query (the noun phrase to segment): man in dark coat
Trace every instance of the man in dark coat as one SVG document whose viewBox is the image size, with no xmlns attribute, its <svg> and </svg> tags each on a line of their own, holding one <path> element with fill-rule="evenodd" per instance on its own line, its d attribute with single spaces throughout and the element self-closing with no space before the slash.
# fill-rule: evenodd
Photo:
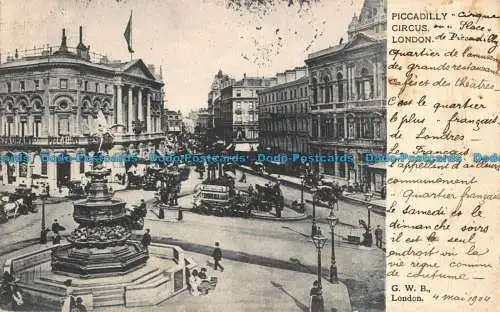
<svg viewBox="0 0 500 312">
<path fill-rule="evenodd" d="M 220 262 L 222 258 L 222 254 L 221 250 L 219 246 L 219 242 L 216 242 L 215 245 L 212 256 L 213 256 L 214 262 L 214 270 L 217 270 L 217 268 L 220 268 L 222 273 L 224 270 L 225 269 L 221 266 Z"/>
<path fill-rule="evenodd" d="M 142 245 L 146 248 L 150 245 L 151 241 L 150 229 L 146 229 L 146 231 L 141 241 Z"/>
<path fill-rule="evenodd" d="M 319 286 L 319 285 L 318 281 L 314 281 L 313 286 L 310 291 L 310 298 L 311 298 L 309 311 L 312 312 L 323 312 L 324 310 L 324 300 L 322 296 L 322 290 Z"/>
<path fill-rule="evenodd" d="M 59 231 L 66 229 L 60 225 L 59 224 L 57 219 L 55 219 L 51 227 L 52 231 L 54 234 L 55 235 L 59 234 Z"/>
<path fill-rule="evenodd" d="M 376 246 L 380 248 L 382 248 L 382 240 L 383 232 L 379 224 L 375 230 Z"/>
</svg>

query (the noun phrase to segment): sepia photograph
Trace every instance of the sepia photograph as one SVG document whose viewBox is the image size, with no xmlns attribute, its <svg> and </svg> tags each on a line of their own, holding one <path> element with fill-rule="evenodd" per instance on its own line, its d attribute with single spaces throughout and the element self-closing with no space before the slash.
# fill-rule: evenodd
<svg viewBox="0 0 500 312">
<path fill-rule="evenodd" d="M 386 247 L 387 87 L 387 0 L 153 0 L 0 0 L 0 262 L 3 266 L 0 311 L 249 311 L 292 311 L 385 312 Z"/>
</svg>

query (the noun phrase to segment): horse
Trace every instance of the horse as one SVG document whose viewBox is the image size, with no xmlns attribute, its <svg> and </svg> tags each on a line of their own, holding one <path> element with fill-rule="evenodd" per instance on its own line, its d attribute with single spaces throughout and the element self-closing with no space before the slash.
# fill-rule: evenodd
<svg viewBox="0 0 500 312">
<path fill-rule="evenodd" d="M 278 184 L 275 184 L 271 186 L 262 186 L 258 184 L 255 185 L 257 192 L 256 196 L 262 198 L 262 202 L 266 203 L 270 211 L 272 205 L 274 204 L 276 211 L 277 216 L 280 217 L 281 215 L 281 211 L 283 207 L 284 203 L 284 199 L 280 188 Z"/>
</svg>

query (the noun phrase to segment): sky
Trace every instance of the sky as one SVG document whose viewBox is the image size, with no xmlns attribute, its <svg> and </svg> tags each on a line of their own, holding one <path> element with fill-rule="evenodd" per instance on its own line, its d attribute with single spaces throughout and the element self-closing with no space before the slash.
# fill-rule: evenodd
<svg viewBox="0 0 500 312">
<path fill-rule="evenodd" d="M 76 46 L 78 42 L 78 27 L 83 26 L 84 43 L 91 46 L 89 51 L 106 55 L 113 60 L 129 60 L 130 56 L 123 34 L 131 12 L 133 12 L 132 36 L 133 40 L 134 58 L 141 58 L 147 64 L 154 64 L 157 69 L 162 66 L 165 85 L 166 107 L 186 113 L 191 110 L 207 106 L 207 95 L 214 77 L 219 69 L 236 79 L 241 79 L 243 75 L 272 77 L 278 72 L 304 65 L 304 61 L 309 53 L 337 45 L 341 37 L 347 39 L 347 27 L 354 14 L 359 14 L 364 0 L 322 0 L 300 9 L 298 5 L 289 7 L 285 4 L 279 4 L 269 9 L 252 10 L 227 8 L 227 0 L 0 0 L 0 51 L 3 62 L 9 53 L 13 54 L 16 48 L 22 50 L 49 45 L 56 46 L 60 44 L 62 28 L 66 28 L 68 46 Z"/>
</svg>

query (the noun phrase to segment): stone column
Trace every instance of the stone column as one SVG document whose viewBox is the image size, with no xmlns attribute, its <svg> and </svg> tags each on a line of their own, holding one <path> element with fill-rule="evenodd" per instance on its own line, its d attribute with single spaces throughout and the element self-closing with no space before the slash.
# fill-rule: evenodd
<svg viewBox="0 0 500 312">
<path fill-rule="evenodd" d="M 344 138 L 347 139 L 348 137 L 348 126 L 347 117 L 344 113 Z"/>
<path fill-rule="evenodd" d="M 147 100 L 146 115 L 147 133 L 151 133 L 153 128 L 152 126 L 151 113 L 151 93 L 152 92 L 148 91 L 147 96 Z"/>
<path fill-rule="evenodd" d="M 119 124 L 123 125 L 123 107 L 122 98 L 123 100 L 122 91 L 122 85 L 118 84 L 116 86 L 116 119 L 117 117 L 116 123 Z"/>
<path fill-rule="evenodd" d="M 33 136 L 34 134 L 33 127 L 34 119 L 32 115 L 28 115 L 27 122 L 27 130 L 26 128 L 27 133 L 25 135 L 29 136 Z"/>
<path fill-rule="evenodd" d="M 73 180 L 80 180 L 80 162 L 75 160 L 76 161 L 71 161 L 70 170 L 70 179 Z M 75 149 L 74 155 L 75 159 L 79 152 L 79 149 Z"/>
<path fill-rule="evenodd" d="M 137 109 L 138 120 L 143 121 L 144 119 L 143 111 L 142 94 L 142 88 L 139 88 L 138 91 L 138 99 L 137 103 L 138 111 Z"/>
<path fill-rule="evenodd" d="M 55 194 L 55 192 L 58 192 L 57 185 L 57 164 L 56 162 L 50 161 L 51 162 L 47 162 L 47 170 L 48 182 L 50 187 L 50 191 L 51 195 Z M 55 155 L 54 151 L 53 150 L 49 152 L 49 154 L 54 155 Z"/>
<path fill-rule="evenodd" d="M 318 136 L 318 138 L 321 138 L 322 137 L 321 124 L 321 115 L 319 114 L 317 119 L 318 119 L 317 123 L 317 127 L 318 131 L 317 130 Z"/>
<path fill-rule="evenodd" d="M 128 126 L 127 130 L 128 133 L 132 133 L 133 132 L 132 128 L 133 130 L 132 122 L 134 118 L 133 105 L 133 93 L 132 86 L 129 86 L 128 93 Z"/>
<path fill-rule="evenodd" d="M 351 73 L 350 78 L 351 76 L 352 92 L 352 98 L 355 99 L 357 98 L 357 89 L 355 73 L 355 68 L 353 67 L 351 67 Z"/>
<path fill-rule="evenodd" d="M 338 134 L 337 127 L 338 129 L 337 120 L 337 115 L 335 114 L 334 113 L 332 117 L 333 119 L 333 138 L 336 139 L 338 138 Z"/>
<path fill-rule="evenodd" d="M 379 93 L 378 87 L 379 83 L 378 78 L 378 64 L 376 60 L 374 60 L 373 63 L 373 88 L 374 92 L 373 97 L 376 98 L 378 97 Z"/>
</svg>

